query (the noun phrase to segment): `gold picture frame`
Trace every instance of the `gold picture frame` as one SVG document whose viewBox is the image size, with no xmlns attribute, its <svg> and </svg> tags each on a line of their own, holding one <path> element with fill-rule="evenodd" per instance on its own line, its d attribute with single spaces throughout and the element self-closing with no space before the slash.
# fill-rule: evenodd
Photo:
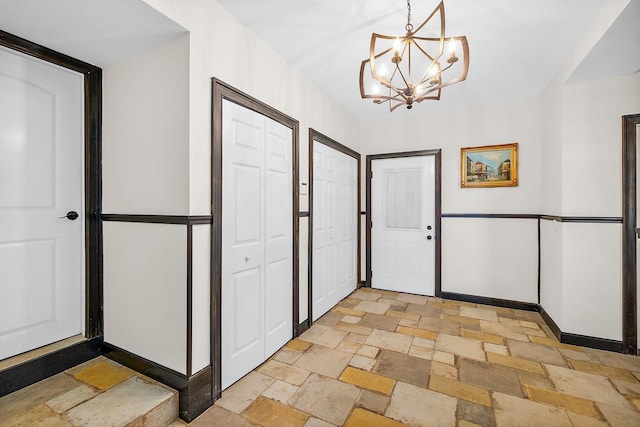
<svg viewBox="0 0 640 427">
<path fill-rule="evenodd" d="M 499 187 L 518 186 L 518 143 L 512 143 L 510 144 L 496 145 L 461 148 L 461 188 L 478 188 Z"/>
</svg>

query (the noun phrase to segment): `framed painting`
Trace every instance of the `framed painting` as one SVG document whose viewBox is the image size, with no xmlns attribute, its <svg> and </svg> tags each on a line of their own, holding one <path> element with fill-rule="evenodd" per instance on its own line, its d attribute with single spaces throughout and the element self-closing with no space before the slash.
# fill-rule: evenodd
<svg viewBox="0 0 640 427">
<path fill-rule="evenodd" d="M 482 188 L 491 187 L 518 186 L 518 143 L 513 143 L 509 144 L 461 148 L 461 188 L 471 187 Z"/>
</svg>

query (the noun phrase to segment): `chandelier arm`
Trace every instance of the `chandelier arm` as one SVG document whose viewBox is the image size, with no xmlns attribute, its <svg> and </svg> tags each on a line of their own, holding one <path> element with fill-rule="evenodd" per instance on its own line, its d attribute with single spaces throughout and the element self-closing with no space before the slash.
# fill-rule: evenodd
<svg viewBox="0 0 640 427">
<path fill-rule="evenodd" d="M 445 34 L 444 29 L 444 22 L 445 18 L 444 11 L 444 3 L 442 0 L 439 4 L 432 12 L 426 20 L 422 22 L 418 28 L 414 31 L 413 32 L 414 34 L 420 32 L 421 29 L 433 18 L 436 13 L 440 11 L 441 13 L 441 35 Z"/>
</svg>

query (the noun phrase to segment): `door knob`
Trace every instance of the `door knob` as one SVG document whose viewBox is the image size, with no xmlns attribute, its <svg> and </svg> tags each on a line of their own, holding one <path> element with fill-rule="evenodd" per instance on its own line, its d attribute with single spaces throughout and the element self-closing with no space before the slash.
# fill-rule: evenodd
<svg viewBox="0 0 640 427">
<path fill-rule="evenodd" d="M 430 235 L 428 235 L 426 236 L 427 240 L 431 240 L 432 238 L 432 236 Z"/>
<path fill-rule="evenodd" d="M 72 220 L 76 220 L 79 216 L 79 214 L 75 211 L 69 211 L 65 216 L 59 217 L 57 218 L 62 219 L 66 219 L 64 218 L 74 221 Z"/>
<path fill-rule="evenodd" d="M 430 224 L 428 227 L 427 225 L 427 230 L 432 230 L 432 226 Z"/>
</svg>

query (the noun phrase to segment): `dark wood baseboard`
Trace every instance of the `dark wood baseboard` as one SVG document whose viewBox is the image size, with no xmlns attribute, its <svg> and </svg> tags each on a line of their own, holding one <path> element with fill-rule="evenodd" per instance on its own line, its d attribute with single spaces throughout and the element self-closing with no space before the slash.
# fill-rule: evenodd
<svg viewBox="0 0 640 427">
<path fill-rule="evenodd" d="M 306 331 L 310 328 L 310 324 L 309 319 L 298 325 L 298 336 L 305 332 Z"/>
<path fill-rule="evenodd" d="M 563 343 L 585 347 L 621 353 L 623 350 L 623 345 L 621 341 L 612 340 L 608 339 L 581 335 L 562 332 L 560 341 Z"/>
<path fill-rule="evenodd" d="M 103 343 L 103 351 L 105 356 L 144 375 L 164 384 L 178 391 L 179 395 L 179 417 L 185 421 L 191 422 L 213 404 L 211 393 L 211 383 L 212 375 L 210 366 L 189 377 L 122 349 L 108 343 Z"/>
<path fill-rule="evenodd" d="M 7 369 L 0 372 L 0 397 L 1 397 L 59 373 L 85 362 L 102 354 L 101 351 L 102 337 L 96 337 L 70 346 L 23 363 Z"/>
<path fill-rule="evenodd" d="M 535 303 L 531 303 L 509 300 L 488 297 L 478 296 L 448 292 L 441 292 L 439 296 L 444 299 L 454 300 L 494 306 L 508 308 L 530 311 L 539 311 L 539 305 Z"/>
<path fill-rule="evenodd" d="M 541 305 L 540 308 L 540 312 L 539 310 L 541 316 L 547 325 L 551 330 L 559 341 L 562 342 L 562 333 L 559 327 L 551 317 L 544 309 Z"/>
</svg>

